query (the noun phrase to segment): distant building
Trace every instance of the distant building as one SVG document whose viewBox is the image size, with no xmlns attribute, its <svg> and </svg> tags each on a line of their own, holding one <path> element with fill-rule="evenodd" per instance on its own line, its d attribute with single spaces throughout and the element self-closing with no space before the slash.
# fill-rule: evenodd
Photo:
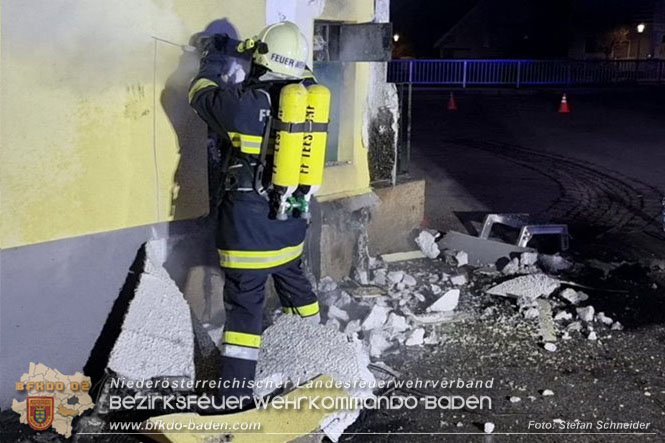
<svg viewBox="0 0 665 443">
<path fill-rule="evenodd" d="M 665 58 L 665 0 L 634 0 L 630 2 L 615 0 L 609 0 L 603 6 L 603 11 L 600 15 L 596 0 L 581 0 L 574 2 L 573 13 L 573 37 L 569 53 L 569 58 L 580 59 L 632 59 Z M 643 25 L 642 32 L 638 31 L 638 25 Z"/>
<path fill-rule="evenodd" d="M 491 58 L 559 58 L 568 57 L 576 59 L 641 59 L 656 58 L 665 59 L 665 0 L 577 0 L 570 2 L 547 0 L 536 2 L 524 0 L 480 0 L 466 15 L 434 43 L 440 58 L 474 59 Z M 638 32 L 638 24 L 644 24 L 643 32 Z"/>
<path fill-rule="evenodd" d="M 539 56 L 544 57 L 563 57 L 568 47 L 570 9 L 562 2 L 547 0 L 536 2 L 525 0 L 480 0 L 477 4 L 456 24 L 435 42 L 435 46 L 441 58 L 506 58 Z"/>
</svg>

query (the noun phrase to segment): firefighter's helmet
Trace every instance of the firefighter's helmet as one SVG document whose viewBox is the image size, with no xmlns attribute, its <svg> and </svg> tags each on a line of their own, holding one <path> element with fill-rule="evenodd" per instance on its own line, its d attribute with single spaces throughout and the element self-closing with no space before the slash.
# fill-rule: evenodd
<svg viewBox="0 0 665 443">
<path fill-rule="evenodd" d="M 289 79 L 302 79 L 305 73 L 308 56 L 308 45 L 307 41 L 296 24 L 288 21 L 273 24 L 268 26 L 262 30 L 256 39 L 262 43 L 263 50 L 259 50 L 254 53 L 254 62 L 266 68 L 274 74 L 281 77 Z"/>
</svg>

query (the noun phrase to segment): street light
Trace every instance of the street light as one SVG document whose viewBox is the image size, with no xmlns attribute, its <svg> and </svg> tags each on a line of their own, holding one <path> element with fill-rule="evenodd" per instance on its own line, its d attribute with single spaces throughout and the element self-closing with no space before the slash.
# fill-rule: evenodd
<svg viewBox="0 0 665 443">
<path fill-rule="evenodd" d="M 393 38 L 394 42 L 398 42 L 400 38 L 400 35 L 397 33 L 396 32 L 393 36 Z"/>
<path fill-rule="evenodd" d="M 644 31 L 646 26 L 644 23 L 639 23 L 636 28 L 637 29 L 638 37 L 638 41 L 636 59 L 639 60 L 641 52 L 641 39 L 642 41 L 641 35 Z"/>
</svg>

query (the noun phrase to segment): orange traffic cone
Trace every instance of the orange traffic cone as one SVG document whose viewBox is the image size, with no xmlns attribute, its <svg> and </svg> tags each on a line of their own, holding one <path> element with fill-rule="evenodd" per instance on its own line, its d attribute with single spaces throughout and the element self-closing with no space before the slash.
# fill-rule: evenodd
<svg viewBox="0 0 665 443">
<path fill-rule="evenodd" d="M 447 107 L 447 110 L 452 112 L 453 111 L 457 111 L 457 105 L 454 97 L 454 93 L 450 91 L 450 95 Z"/>
<path fill-rule="evenodd" d="M 570 109 L 567 100 L 567 95 L 564 93 L 562 97 L 558 113 L 569 113 L 570 111 Z"/>
</svg>

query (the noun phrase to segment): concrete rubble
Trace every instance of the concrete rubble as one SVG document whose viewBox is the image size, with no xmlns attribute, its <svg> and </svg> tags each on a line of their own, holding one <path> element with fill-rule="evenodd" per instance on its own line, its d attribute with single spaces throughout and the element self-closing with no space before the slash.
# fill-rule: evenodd
<svg viewBox="0 0 665 443">
<path fill-rule="evenodd" d="M 163 246 L 158 240 L 145 244 L 146 255 L 143 272 L 122 324 L 121 331 L 110 354 L 108 368 L 119 376 L 131 380 L 138 380 L 162 377 L 180 377 L 195 380 L 194 355 L 194 336 L 190 307 L 182 294 L 163 266 Z"/>
<path fill-rule="evenodd" d="M 517 277 L 506 281 L 490 288 L 486 291 L 488 294 L 506 297 L 525 297 L 534 300 L 541 296 L 548 296 L 560 287 L 560 281 L 542 273 Z"/>
<path fill-rule="evenodd" d="M 593 321 L 595 312 L 593 306 L 586 306 L 588 307 L 578 308 L 576 310 L 578 316 L 582 321 L 589 322 Z"/>
<path fill-rule="evenodd" d="M 428 231 L 422 231 L 415 240 L 416 243 L 421 250 L 428 258 L 433 259 L 438 258 L 441 252 L 438 246 L 435 235 Z"/>
<path fill-rule="evenodd" d="M 579 292 L 574 290 L 570 288 L 565 288 L 559 295 L 566 300 L 572 304 L 576 305 L 589 299 L 588 295 L 583 292 L 579 291 Z"/>
<path fill-rule="evenodd" d="M 451 289 L 442 296 L 433 304 L 427 308 L 427 311 L 432 312 L 443 312 L 452 311 L 456 308 L 459 301 L 460 293 L 460 289 Z"/>
<path fill-rule="evenodd" d="M 375 382 L 375 378 L 368 368 L 370 358 L 361 341 L 332 329 L 292 315 L 282 315 L 263 334 L 263 342 L 259 355 L 256 373 L 257 384 L 255 388 L 255 395 L 262 396 L 268 395 L 278 383 L 298 385 L 319 375 L 328 375 L 336 381 L 347 384 L 346 392 L 356 397 L 366 398 L 373 396 L 371 389 L 362 387 L 357 383 L 364 382 L 370 385 Z M 320 426 L 323 432 L 333 441 L 337 441 L 345 429 L 358 418 L 360 411 L 354 410 L 335 413 L 326 417 Z"/>
<path fill-rule="evenodd" d="M 533 331 L 534 345 L 550 353 L 562 352 L 571 340 L 602 340 L 610 330 L 619 330 L 623 325 L 603 312 L 596 313 L 588 294 L 570 287 L 579 286 L 569 280 L 581 266 L 559 255 L 544 255 L 532 250 L 523 250 L 500 263 L 483 266 L 471 261 L 466 251 L 438 248 L 435 234 L 423 230 L 416 241 L 426 258 L 418 254 L 410 254 L 398 260 L 372 259 L 368 279 L 369 285 L 349 288 L 350 282 L 325 282 L 319 285 L 324 325 L 332 331 L 343 336 L 364 350 L 364 355 L 374 363 L 380 363 L 391 355 L 397 356 L 407 347 L 411 353 L 425 347 L 442 347 L 450 340 L 445 328 L 456 322 L 464 322 L 478 317 L 500 323 L 524 324 Z M 359 296 L 362 288 L 376 288 L 372 297 Z M 508 399 L 515 403 L 522 400 L 514 395 Z M 554 395 L 550 390 L 544 390 L 542 396 Z M 486 428 L 493 432 L 493 424 L 487 423 Z M 556 344 L 557 339 L 565 340 Z"/>
</svg>

